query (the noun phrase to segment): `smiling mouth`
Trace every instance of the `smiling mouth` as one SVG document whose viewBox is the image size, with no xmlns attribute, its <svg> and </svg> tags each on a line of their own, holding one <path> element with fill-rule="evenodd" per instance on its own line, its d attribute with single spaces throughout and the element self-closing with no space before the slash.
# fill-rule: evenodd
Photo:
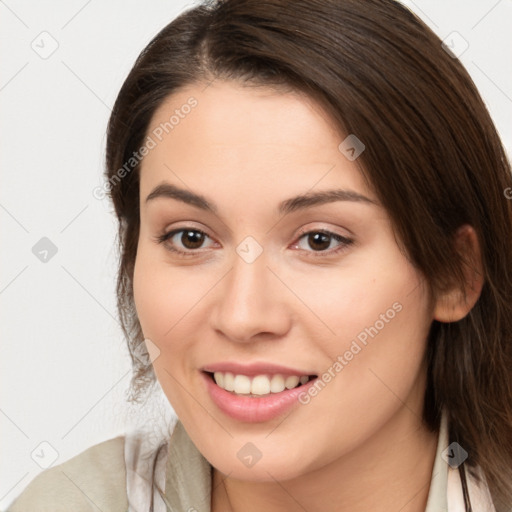
<svg viewBox="0 0 512 512">
<path fill-rule="evenodd" d="M 264 374 L 253 376 L 240 375 L 229 372 L 205 372 L 216 385 L 221 388 L 236 395 L 255 398 L 273 395 L 289 390 L 301 387 L 317 377 L 316 375 L 288 376 L 280 374 Z"/>
</svg>

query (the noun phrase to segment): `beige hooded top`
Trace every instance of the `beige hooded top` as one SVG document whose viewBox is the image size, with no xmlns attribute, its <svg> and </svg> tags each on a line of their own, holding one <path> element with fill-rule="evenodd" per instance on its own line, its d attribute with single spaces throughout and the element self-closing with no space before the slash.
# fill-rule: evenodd
<svg viewBox="0 0 512 512">
<path fill-rule="evenodd" d="M 181 422 L 177 421 L 169 438 L 162 439 L 156 442 L 140 432 L 114 438 L 93 446 L 68 461 L 44 471 L 35 478 L 11 505 L 8 512 L 210 512 L 211 494 L 211 466 L 197 449 L 187 434 Z M 440 433 L 425 512 L 461 512 L 465 511 L 461 482 L 458 471 L 447 464 L 441 455 L 449 447 L 446 414 L 442 415 Z M 468 488 L 473 512 L 495 512 L 485 481 L 480 485 L 466 472 L 468 479 Z M 154 470 L 155 478 L 151 478 Z"/>
</svg>

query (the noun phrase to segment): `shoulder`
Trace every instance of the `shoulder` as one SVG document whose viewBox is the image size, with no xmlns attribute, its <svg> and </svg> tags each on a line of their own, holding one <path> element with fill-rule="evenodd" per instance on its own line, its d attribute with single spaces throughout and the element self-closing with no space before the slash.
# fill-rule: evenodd
<svg viewBox="0 0 512 512">
<path fill-rule="evenodd" d="M 119 436 L 94 445 L 65 462 L 43 471 L 34 478 L 16 500 L 12 503 L 7 512 L 65 512 L 85 512 L 101 510 L 116 512 L 125 512 L 128 507 L 126 492 L 126 471 L 124 455 L 125 436 Z"/>
</svg>

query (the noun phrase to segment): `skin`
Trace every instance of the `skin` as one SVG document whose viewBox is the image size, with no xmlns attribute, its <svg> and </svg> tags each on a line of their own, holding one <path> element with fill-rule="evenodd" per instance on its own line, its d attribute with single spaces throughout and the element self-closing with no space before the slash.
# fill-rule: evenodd
<svg viewBox="0 0 512 512">
<path fill-rule="evenodd" d="M 397 246 L 388 214 L 366 184 L 357 166 L 337 149 L 344 138 L 320 107 L 302 95 L 217 81 L 208 86 L 197 83 L 170 96 L 153 116 L 148 135 L 193 96 L 199 103 L 143 159 L 140 178 L 140 233 L 134 276 L 134 297 L 143 333 L 161 352 L 152 364 L 162 388 L 195 445 L 214 467 L 212 511 L 384 511 L 419 512 L 425 509 L 437 443 L 437 434 L 428 431 L 421 421 L 426 370 L 424 359 L 427 332 L 433 319 L 454 320 L 466 315 L 481 290 L 477 281 L 465 304 L 455 291 L 432 302 L 421 275 Z M 311 401 L 271 421 L 249 424 L 225 416 L 211 400 L 200 377 L 200 367 L 219 361 L 269 361 L 321 375 L 350 345 L 357 335 L 398 302 L 403 308 Z M 351 189 L 374 202 L 337 201 L 279 216 L 276 205 L 294 195 L 338 188 Z M 205 196 L 219 210 L 214 214 L 168 197 L 145 201 L 152 190 L 165 181 Z M 315 250 L 314 242 L 298 230 L 314 231 L 321 228 L 354 240 L 339 253 L 331 253 L 341 245 L 333 238 L 323 253 Z M 180 234 L 161 244 L 155 237 L 179 228 L 199 229 L 207 234 L 199 249 L 188 249 Z M 254 238 L 264 251 L 253 263 L 246 263 L 235 250 L 248 235 Z M 250 469 L 240 462 L 236 453 L 249 441 L 261 451 L 263 457 Z M 168 250 L 173 245 L 194 255 L 183 257 Z M 475 244 L 471 228 L 461 234 Z"/>
</svg>

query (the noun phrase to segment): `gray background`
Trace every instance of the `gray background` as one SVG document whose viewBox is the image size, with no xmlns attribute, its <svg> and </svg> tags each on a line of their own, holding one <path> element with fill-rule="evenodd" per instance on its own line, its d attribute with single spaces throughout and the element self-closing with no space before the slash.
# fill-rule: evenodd
<svg viewBox="0 0 512 512">
<path fill-rule="evenodd" d="M 123 433 L 129 426 L 169 418 L 172 412 L 161 392 L 144 412 L 124 404 L 130 376 L 129 357 L 116 316 L 114 288 L 116 276 L 115 221 L 109 202 L 93 198 L 92 189 L 101 185 L 106 123 L 115 97 L 134 60 L 149 40 L 191 2 L 154 0 L 142 3 L 131 0 L 60 0 L 51 2 L 0 1 L 1 46 L 0 103 L 0 154 L 1 162 L 0 215 L 3 241 L 0 256 L 0 319 L 2 331 L 0 362 L 0 425 L 1 437 L 0 508 L 4 509 L 45 466 L 58 464 L 97 443 Z M 404 2 L 454 47 L 479 88 L 510 154 L 512 146 L 512 79 L 511 66 L 512 40 L 512 0 L 409 0 Z"/>
</svg>

